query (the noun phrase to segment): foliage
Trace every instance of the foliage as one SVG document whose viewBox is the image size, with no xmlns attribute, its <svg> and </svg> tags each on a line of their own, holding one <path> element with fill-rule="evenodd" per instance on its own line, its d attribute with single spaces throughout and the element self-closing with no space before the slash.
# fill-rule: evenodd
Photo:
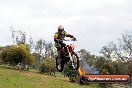
<svg viewBox="0 0 132 88">
<path fill-rule="evenodd" d="M 32 52 L 35 46 L 34 42 L 32 37 L 30 36 L 29 40 L 29 44 L 28 44 L 30 51 L 31 52 Z"/>
<path fill-rule="evenodd" d="M 0 66 L 3 62 L 1 58 L 0 57 Z"/>
<path fill-rule="evenodd" d="M 35 46 L 35 51 L 41 55 L 43 55 L 43 58 L 46 58 L 51 57 L 49 58 L 54 57 L 55 57 L 55 52 L 56 54 L 55 49 L 55 47 L 54 47 L 52 42 L 48 42 L 43 39 L 39 39 L 41 40 L 38 40 Z"/>
<path fill-rule="evenodd" d="M 16 28 L 12 27 L 9 29 L 11 29 L 12 37 L 14 43 L 19 44 L 25 44 L 26 42 L 26 33 L 20 30 L 13 30 Z"/>
<path fill-rule="evenodd" d="M 97 60 L 95 64 L 100 73 L 101 73 L 102 69 L 107 69 L 110 74 L 113 74 L 114 70 L 115 70 L 112 64 L 112 61 L 107 59 L 103 57 L 97 57 Z"/>
<path fill-rule="evenodd" d="M 32 67 L 36 69 L 38 69 L 39 68 L 41 64 L 40 65 L 41 59 L 40 60 L 41 56 L 39 53 L 33 53 L 34 59 L 35 57 L 35 62 Z"/>
<path fill-rule="evenodd" d="M 55 48 L 52 43 L 53 42 L 48 42 L 43 39 L 39 39 L 36 43 L 35 46 L 35 50 L 34 54 L 36 58 L 35 67 L 41 66 L 40 65 L 43 59 L 48 58 L 55 58 L 56 51 L 55 53 Z"/>
<path fill-rule="evenodd" d="M 86 50 L 85 49 L 81 49 L 81 50 L 77 52 L 78 56 L 82 59 L 87 62 L 87 64 L 91 65 L 90 66 L 95 64 L 95 63 L 97 60 L 96 56 L 92 54 Z"/>
<path fill-rule="evenodd" d="M 81 57 L 81 59 L 84 59 L 87 63 L 87 64 L 91 65 L 90 64 L 96 65 L 95 66 L 99 72 L 100 74 L 104 68 L 105 69 L 107 70 L 109 74 L 127 74 L 128 71 L 126 67 L 126 63 L 122 62 L 122 60 L 118 60 L 114 61 L 112 59 L 112 49 L 107 46 L 105 46 L 101 49 L 101 54 L 102 52 L 103 56 L 96 56 L 91 54 L 84 49 L 82 49 L 78 52 Z M 129 63 L 129 69 L 131 65 Z"/>
<path fill-rule="evenodd" d="M 3 47 L 0 46 L 0 64 L 2 64 L 3 63 L 1 57 L 1 52 L 3 48 Z"/>
<path fill-rule="evenodd" d="M 111 57 L 112 53 L 112 49 L 106 46 L 103 46 L 100 53 L 104 54 L 103 55 L 106 59 L 110 59 L 112 56 Z"/>
<path fill-rule="evenodd" d="M 5 63 L 7 63 L 11 65 L 17 65 L 19 63 L 24 63 L 25 65 L 25 63 L 30 65 L 34 63 L 34 58 L 30 52 L 28 47 L 26 46 L 28 45 L 22 44 L 18 45 L 11 45 L 10 47 L 6 48 L 3 49 L 1 53 L 1 57 Z"/>
<path fill-rule="evenodd" d="M 132 77 L 132 69 L 131 71 L 132 67 L 132 32 L 125 32 L 127 33 L 123 33 L 121 37 L 122 38 L 120 38 L 114 42 L 113 41 L 108 44 L 108 45 L 103 47 L 101 51 L 101 54 L 106 58 L 104 59 L 109 59 L 114 60 L 116 61 L 113 61 L 111 65 L 113 66 L 115 70 L 112 71 L 116 73 L 114 74 L 130 74 Z"/>
<path fill-rule="evenodd" d="M 75 81 L 76 81 L 78 74 L 78 72 L 74 69 L 70 63 L 66 64 L 65 64 L 63 73 L 64 75 L 64 77 L 68 77 L 72 82 Z"/>
<path fill-rule="evenodd" d="M 47 58 L 43 60 L 40 68 L 40 72 L 45 73 L 53 73 L 51 72 L 55 73 L 56 67 L 55 68 L 56 63 L 55 65 L 55 59 L 53 58 Z"/>
<path fill-rule="evenodd" d="M 123 34 L 122 34 L 121 38 L 120 38 L 114 42 L 111 42 L 107 45 L 102 47 L 101 51 L 99 52 L 103 55 L 99 56 L 93 55 L 89 52 L 84 49 L 81 49 L 78 53 L 81 59 L 84 59 L 87 63 L 87 64 L 91 65 L 95 65 L 101 74 L 102 69 L 103 70 L 104 69 L 108 70 L 109 74 L 130 74 L 132 77 L 132 32 L 127 32 Z"/>
</svg>

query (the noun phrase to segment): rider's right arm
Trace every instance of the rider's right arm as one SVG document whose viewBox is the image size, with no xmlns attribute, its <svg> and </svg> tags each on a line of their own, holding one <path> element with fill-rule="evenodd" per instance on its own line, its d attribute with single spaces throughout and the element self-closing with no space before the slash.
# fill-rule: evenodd
<svg viewBox="0 0 132 88">
<path fill-rule="evenodd" d="M 58 38 L 58 34 L 56 32 L 54 35 L 54 38 L 58 39 L 56 38 Z"/>
<path fill-rule="evenodd" d="M 57 42 L 58 42 L 58 38 L 57 40 L 58 36 L 58 34 L 55 33 L 54 36 L 54 41 Z"/>
<path fill-rule="evenodd" d="M 58 43 L 63 42 L 59 39 L 58 38 L 58 34 L 56 32 L 54 36 L 54 41 Z"/>
</svg>

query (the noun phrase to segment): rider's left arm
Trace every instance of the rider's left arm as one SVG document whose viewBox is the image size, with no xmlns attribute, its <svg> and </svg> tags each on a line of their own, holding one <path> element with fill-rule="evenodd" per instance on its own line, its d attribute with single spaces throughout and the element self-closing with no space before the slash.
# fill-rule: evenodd
<svg viewBox="0 0 132 88">
<path fill-rule="evenodd" d="M 65 31 L 65 35 L 66 37 L 75 38 L 74 36 L 66 32 Z"/>
</svg>

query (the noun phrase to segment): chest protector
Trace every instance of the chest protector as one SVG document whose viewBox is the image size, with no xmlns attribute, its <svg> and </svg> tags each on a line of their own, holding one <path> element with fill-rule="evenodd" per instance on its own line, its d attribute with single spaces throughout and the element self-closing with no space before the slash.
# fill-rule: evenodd
<svg viewBox="0 0 132 88">
<path fill-rule="evenodd" d="M 63 40 L 65 37 L 66 36 L 65 32 L 63 33 L 61 33 L 57 32 L 58 36 L 57 40 L 58 39 Z"/>
</svg>

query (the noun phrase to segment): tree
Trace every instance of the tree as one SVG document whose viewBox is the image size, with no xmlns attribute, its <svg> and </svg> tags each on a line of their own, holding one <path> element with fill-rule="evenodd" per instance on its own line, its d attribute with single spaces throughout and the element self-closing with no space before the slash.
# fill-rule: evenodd
<svg viewBox="0 0 132 88">
<path fill-rule="evenodd" d="M 115 60 L 115 62 L 113 62 L 113 66 L 114 66 L 116 70 L 116 74 L 130 74 L 132 77 L 132 70 L 131 72 L 132 66 L 132 32 L 125 32 L 127 33 L 123 33 L 121 37 L 121 39 L 120 37 L 117 41 L 113 42 L 110 42 L 107 46 L 103 46 L 106 47 L 101 49 L 105 50 L 105 54 L 104 52 L 102 53 L 104 57 L 105 55 L 106 57 L 106 53 L 108 55 L 111 60 Z M 123 72 L 121 71 L 124 70 Z"/>
<path fill-rule="evenodd" d="M 31 52 L 33 52 L 33 50 L 35 46 L 34 42 L 32 37 L 30 35 L 29 41 L 29 45 L 28 43 L 30 51 Z"/>
<path fill-rule="evenodd" d="M 40 72 L 43 73 L 51 73 L 49 74 L 54 73 L 55 74 L 56 69 L 55 65 L 56 67 L 55 63 L 55 59 L 53 58 L 47 58 L 43 60 L 40 68 Z"/>
<path fill-rule="evenodd" d="M 37 41 L 35 48 L 36 52 L 37 52 L 41 55 L 44 48 L 43 42 L 45 41 L 42 39 L 41 39 Z"/>
<path fill-rule="evenodd" d="M 41 55 L 38 53 L 34 53 L 31 55 L 33 55 L 35 59 L 35 63 L 33 65 L 34 68 L 38 69 L 40 66 L 40 61 Z"/>
<path fill-rule="evenodd" d="M 115 60 L 117 61 L 113 61 L 112 65 L 113 65 L 115 69 L 114 72 L 114 73 L 118 75 L 123 74 L 128 74 L 128 70 L 125 63 L 120 60 Z"/>
<path fill-rule="evenodd" d="M 30 65 L 34 63 L 34 58 L 30 52 L 28 47 L 26 46 L 28 45 L 22 44 L 18 45 L 11 45 L 10 47 L 6 48 L 3 49 L 1 53 L 1 57 L 5 63 L 7 63 L 11 65 L 17 65 L 18 63 L 29 64 Z"/>
<path fill-rule="evenodd" d="M 54 47 L 52 43 L 53 42 L 48 42 L 43 39 L 39 39 L 36 44 L 35 47 L 35 53 L 40 54 L 39 58 L 37 58 L 37 64 L 40 65 L 43 59 L 48 58 L 55 58 L 56 54 L 55 48 Z"/>
<path fill-rule="evenodd" d="M 0 46 L 0 64 L 2 64 L 3 63 L 1 58 L 1 54 L 3 47 Z"/>
<path fill-rule="evenodd" d="M 39 58 L 37 58 L 36 63 L 36 65 L 40 66 L 42 59 L 42 53 L 43 55 L 42 51 L 44 50 L 44 45 L 43 44 L 44 40 L 43 39 L 39 39 L 41 40 L 38 40 L 35 46 L 35 53 L 39 54 Z"/>
<path fill-rule="evenodd" d="M 54 59 L 56 55 L 55 48 L 56 47 L 54 47 L 52 42 L 46 42 L 45 40 L 44 45 L 45 53 L 44 54 L 44 58 L 50 57 L 51 59 L 53 57 Z"/>
<path fill-rule="evenodd" d="M 26 42 L 26 33 L 20 30 L 15 30 L 15 28 L 14 27 L 10 27 L 12 35 L 13 42 L 17 44 L 25 44 Z"/>
<path fill-rule="evenodd" d="M 109 45 L 113 53 L 113 56 L 114 58 L 122 60 L 124 62 L 129 62 L 127 61 L 131 60 L 132 54 L 132 33 L 130 32 L 131 33 L 126 33 L 122 34 L 122 37 L 120 38 L 115 42 L 114 42 L 109 43 L 108 47 Z"/>
<path fill-rule="evenodd" d="M 107 59 L 111 59 L 112 55 L 111 57 L 112 53 L 112 52 L 111 48 L 107 47 L 108 46 L 103 46 L 100 53 L 104 55 L 103 56 Z"/>
<path fill-rule="evenodd" d="M 81 50 L 77 52 L 77 53 L 81 59 L 83 59 L 88 63 L 86 64 L 93 65 L 94 65 L 96 61 L 96 56 L 92 54 L 84 49 L 81 49 Z"/>
</svg>

